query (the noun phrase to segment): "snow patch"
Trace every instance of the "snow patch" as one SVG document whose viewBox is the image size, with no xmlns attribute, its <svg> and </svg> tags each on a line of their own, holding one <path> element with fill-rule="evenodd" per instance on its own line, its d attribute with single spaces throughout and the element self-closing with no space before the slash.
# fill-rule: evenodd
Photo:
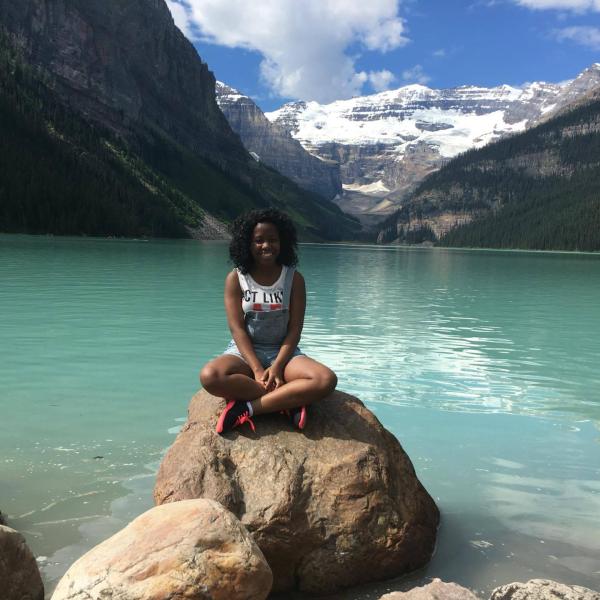
<svg viewBox="0 0 600 600">
<path fill-rule="evenodd" d="M 374 145 L 389 146 L 401 157 L 414 142 L 424 143 L 438 150 L 442 157 L 451 158 L 471 148 L 481 146 L 505 134 L 523 130 L 525 122 L 510 124 L 505 121 L 506 110 L 519 98 L 538 96 L 544 84 L 539 84 L 537 88 L 531 85 L 525 90 L 506 85 L 491 89 L 472 86 L 466 86 L 450 90 L 435 90 L 416 84 L 398 89 L 323 105 L 313 101 L 288 104 L 266 115 L 269 120 L 293 125 L 292 134 L 304 147 L 318 154 L 318 147 L 331 143 L 356 146 Z M 431 125 L 431 131 L 416 126 L 424 122 Z"/>
<path fill-rule="evenodd" d="M 381 180 L 380 180 L 367 184 L 344 184 L 342 189 L 349 191 L 362 193 L 366 194 L 387 193 L 390 191 Z"/>
</svg>

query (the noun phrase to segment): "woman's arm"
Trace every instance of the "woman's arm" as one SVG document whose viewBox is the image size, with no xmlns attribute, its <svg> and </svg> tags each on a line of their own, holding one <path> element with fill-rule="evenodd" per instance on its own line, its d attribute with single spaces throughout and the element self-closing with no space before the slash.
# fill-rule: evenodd
<svg viewBox="0 0 600 600">
<path fill-rule="evenodd" d="M 283 376 L 283 369 L 291 357 L 300 340 L 303 327 L 306 304 L 306 298 L 305 281 L 302 275 L 296 270 L 293 278 L 289 309 L 290 314 L 287 333 L 277 356 L 270 368 L 265 371 L 266 376 L 266 384 L 267 390 L 274 383 L 275 387 L 278 387 L 284 383 Z"/>
<path fill-rule="evenodd" d="M 263 367 L 257 357 L 251 340 L 246 330 L 241 301 L 242 293 L 237 273 L 233 271 L 226 276 L 225 284 L 224 301 L 228 325 L 237 347 L 243 357 L 254 373 L 256 381 L 261 381 L 264 371 Z"/>
</svg>

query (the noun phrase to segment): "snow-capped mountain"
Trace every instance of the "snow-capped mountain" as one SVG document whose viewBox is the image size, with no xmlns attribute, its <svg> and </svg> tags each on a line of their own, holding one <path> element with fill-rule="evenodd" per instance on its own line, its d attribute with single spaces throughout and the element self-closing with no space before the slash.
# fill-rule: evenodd
<svg viewBox="0 0 600 600">
<path fill-rule="evenodd" d="M 469 86 L 447 89 L 432 89 L 422 85 L 409 85 L 399 89 L 322 105 L 315 102 L 293 102 L 265 115 L 269 120 L 285 129 L 311 153 L 322 159 L 339 162 L 344 194 L 338 201 L 343 210 L 356 213 L 384 214 L 395 209 L 398 201 L 425 176 L 459 153 L 485 145 L 504 136 L 519 132 L 570 104 L 600 85 L 600 63 L 595 63 L 573 80 L 557 84 L 540 82 L 531 83 L 518 88 L 507 85 L 491 88 Z"/>
</svg>

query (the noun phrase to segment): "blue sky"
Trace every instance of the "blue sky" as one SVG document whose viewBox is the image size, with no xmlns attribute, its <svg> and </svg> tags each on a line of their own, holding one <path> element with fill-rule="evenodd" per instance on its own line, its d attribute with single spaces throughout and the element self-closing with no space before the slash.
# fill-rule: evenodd
<svg viewBox="0 0 600 600">
<path fill-rule="evenodd" d="M 557 82 L 572 78 L 594 62 L 600 62 L 600 0 L 297 0 L 166 0 L 177 24 L 193 43 L 217 78 L 251 96 L 264 111 L 274 110 L 287 101 L 301 99 L 325 102 L 420 82 L 436 89 L 468 84 L 490 86 L 504 84 L 518 85 L 535 80 Z"/>
</svg>

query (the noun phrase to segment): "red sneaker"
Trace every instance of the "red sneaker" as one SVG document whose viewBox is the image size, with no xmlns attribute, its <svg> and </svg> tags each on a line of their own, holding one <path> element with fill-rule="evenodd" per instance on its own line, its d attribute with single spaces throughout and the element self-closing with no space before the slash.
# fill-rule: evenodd
<svg viewBox="0 0 600 600">
<path fill-rule="evenodd" d="M 287 413 L 292 423 L 297 429 L 302 430 L 304 429 L 307 421 L 307 411 L 306 406 L 301 406 L 288 410 Z"/>
<path fill-rule="evenodd" d="M 250 417 L 248 407 L 245 401 L 239 401 L 230 400 L 220 415 L 216 428 L 216 433 L 221 434 L 231 430 L 245 423 L 249 424 L 253 432 L 255 431 L 255 425 Z"/>
</svg>

